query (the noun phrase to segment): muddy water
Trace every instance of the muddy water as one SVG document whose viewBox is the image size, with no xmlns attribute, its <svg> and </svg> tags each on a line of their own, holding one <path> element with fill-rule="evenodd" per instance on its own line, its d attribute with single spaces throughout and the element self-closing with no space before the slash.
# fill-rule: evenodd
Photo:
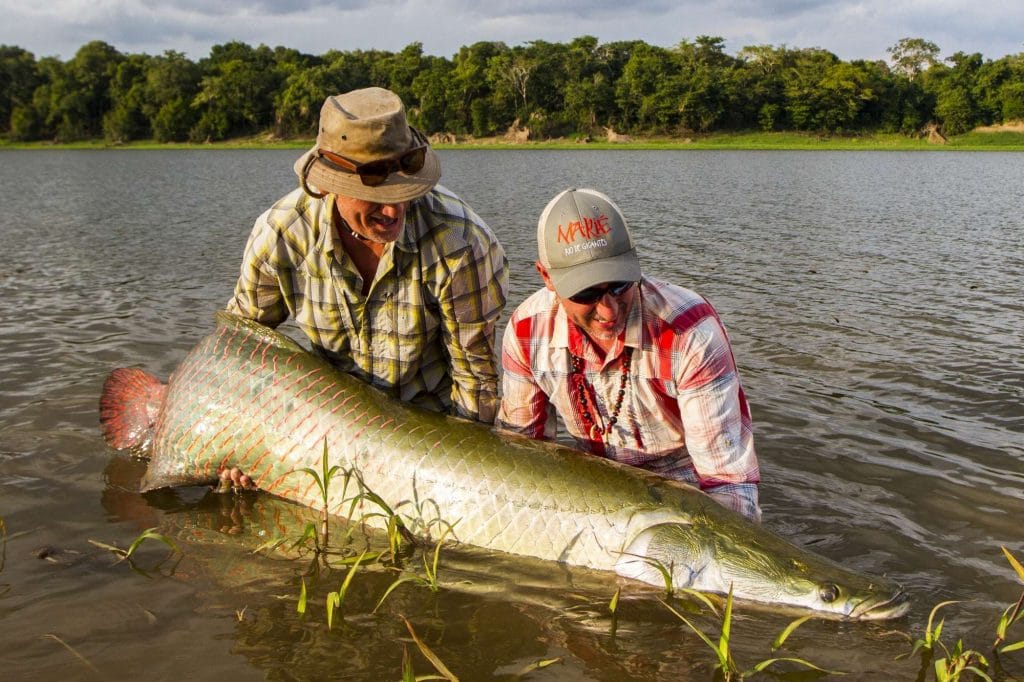
<svg viewBox="0 0 1024 682">
<path fill-rule="evenodd" d="M 411 639 L 402 616 L 460 679 L 512 679 L 540 661 L 560 661 L 528 673 L 528 680 L 708 680 L 713 660 L 709 650 L 648 591 L 627 587 L 614 619 L 607 610 L 615 579 L 543 563 L 465 550 L 442 553 L 440 591 L 408 583 L 373 610 L 396 575 L 381 567 L 362 571 L 350 586 L 342 620 L 328 630 L 323 601 L 344 579 L 340 570 L 310 579 L 308 613 L 295 612 L 307 559 L 293 554 L 252 555 L 266 539 L 301 532 L 305 512 L 267 498 L 225 499 L 191 488 L 142 497 L 134 490 L 144 465 L 109 451 L 99 437 L 96 411 L 100 383 L 112 367 L 137 364 L 165 377 L 202 334 L 231 291 L 248 228 L 257 214 L 294 185 L 289 166 L 299 151 L 8 151 L 1 153 L 0 386 L 0 667 L 6 679 L 104 679 L 130 672 L 144 679 L 400 679 L 404 646 L 418 674 L 433 672 Z M 511 261 L 513 307 L 539 285 L 532 267 L 536 215 L 555 192 L 571 185 L 597 187 L 613 195 L 630 219 L 647 272 L 698 289 L 714 302 L 729 328 L 755 420 L 765 524 L 798 543 L 863 571 L 891 576 L 903 583 L 915 598 L 912 613 L 893 624 L 860 624 L 814 621 L 799 628 L 784 652 L 860 679 L 916 679 L 918 661 L 897 659 L 921 635 L 931 607 L 944 600 L 962 600 L 946 610 L 948 636 L 984 650 L 992 641 L 998 616 L 1023 590 L 999 549 L 1002 544 L 1024 561 L 1024 303 L 1023 157 L 1014 154 L 900 153 L 443 151 L 444 182 L 468 200 L 499 234 Z M 793 615 L 741 608 L 734 624 L 734 656 L 747 667 L 769 656 L 769 644 Z M 161 542 L 148 541 L 133 562 L 121 562 L 89 540 L 125 546 L 151 526 L 175 540 L 182 552 L 169 557 Z M 1019 653 L 1002 661 L 1012 674 L 1024 671 Z M 715 633 L 715 620 L 697 615 L 697 623 Z"/>
</svg>

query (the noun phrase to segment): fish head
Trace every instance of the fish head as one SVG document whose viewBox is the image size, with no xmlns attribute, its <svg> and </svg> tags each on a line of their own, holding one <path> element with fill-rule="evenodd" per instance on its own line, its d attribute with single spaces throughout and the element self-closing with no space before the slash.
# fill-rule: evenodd
<svg viewBox="0 0 1024 682">
<path fill-rule="evenodd" d="M 906 593 L 894 582 L 860 573 L 793 544 L 757 524 L 723 517 L 702 519 L 689 523 L 664 523 L 646 529 L 633 541 L 616 568 L 619 573 L 654 584 L 666 583 L 670 574 L 672 587 L 724 594 L 731 592 L 736 600 L 782 605 L 812 611 L 822 616 L 858 620 L 882 620 L 898 618 L 907 612 L 910 604 Z"/>
</svg>

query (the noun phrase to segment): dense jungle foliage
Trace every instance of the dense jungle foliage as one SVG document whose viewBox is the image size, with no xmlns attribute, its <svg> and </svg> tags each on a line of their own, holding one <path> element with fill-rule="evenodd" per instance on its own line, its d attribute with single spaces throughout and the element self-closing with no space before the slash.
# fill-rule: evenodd
<svg viewBox="0 0 1024 682">
<path fill-rule="evenodd" d="M 1024 52 L 994 60 L 959 52 L 941 60 L 937 45 L 921 38 L 905 38 L 888 50 L 890 61 L 842 60 L 825 49 L 751 46 L 729 56 L 720 37 L 702 36 L 667 49 L 636 40 L 601 44 L 594 36 L 581 36 L 566 44 L 536 41 L 512 48 L 501 42 L 480 42 L 461 48 L 451 59 L 424 54 L 420 42 L 398 51 L 333 51 L 317 56 L 282 47 L 252 47 L 240 41 L 217 45 L 198 63 L 173 50 L 160 55 L 124 54 L 102 40 L 84 44 L 70 61 L 36 56 L 17 46 L 0 46 L 0 138 L 13 142 L 97 140 L 118 144 L 136 140 L 204 142 L 267 133 L 279 138 L 314 137 L 319 109 L 326 96 L 374 84 L 396 91 L 406 103 L 412 123 L 428 133 L 481 137 L 504 135 L 511 129 L 534 139 L 567 136 L 678 135 L 747 130 L 853 134 L 879 132 L 919 135 L 926 126 L 954 136 L 980 126 L 1024 119 Z"/>
</svg>

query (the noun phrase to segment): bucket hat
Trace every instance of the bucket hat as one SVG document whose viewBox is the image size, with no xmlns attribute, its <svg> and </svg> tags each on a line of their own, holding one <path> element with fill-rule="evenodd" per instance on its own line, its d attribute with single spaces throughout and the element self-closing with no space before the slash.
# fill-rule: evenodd
<svg viewBox="0 0 1024 682">
<path fill-rule="evenodd" d="M 441 174 L 440 161 L 424 136 L 407 124 L 405 106 L 396 94 L 383 88 L 372 87 L 328 97 L 321 108 L 316 144 L 296 161 L 294 169 L 304 190 L 317 197 L 328 193 L 385 204 L 399 203 L 423 196 L 437 184 Z"/>
</svg>

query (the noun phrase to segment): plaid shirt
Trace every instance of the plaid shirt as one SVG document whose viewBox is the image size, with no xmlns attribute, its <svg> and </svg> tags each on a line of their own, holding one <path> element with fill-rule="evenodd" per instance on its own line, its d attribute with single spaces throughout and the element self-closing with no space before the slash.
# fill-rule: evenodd
<svg viewBox="0 0 1024 682">
<path fill-rule="evenodd" d="M 506 301 L 508 279 L 505 252 L 487 225 L 460 199 L 439 184 L 428 194 L 409 203 L 401 236 L 385 249 L 368 295 L 362 295 L 363 279 L 344 250 L 332 224 L 334 196 L 315 199 L 298 189 L 285 196 L 257 219 L 248 241 L 234 295 L 226 309 L 274 328 L 290 316 L 318 351 L 342 370 L 360 377 L 395 397 L 437 411 L 448 411 L 453 404 L 458 414 L 485 422 L 493 421 L 497 405 L 497 375 L 494 344 L 495 326 Z"/>
<path fill-rule="evenodd" d="M 540 439 L 554 437 L 555 426 L 554 408 L 581 449 L 699 486 L 724 505 L 759 521 L 758 491 L 759 469 L 754 447 L 749 408 L 742 389 L 726 331 L 711 304 L 693 291 L 645 277 L 627 317 L 625 332 L 603 361 L 577 326 L 571 323 L 552 292 L 542 288 L 519 306 L 509 322 L 502 344 L 503 395 L 497 423 L 500 427 Z M 625 346 L 633 349 L 621 409 L 605 441 L 591 435 L 594 422 L 599 429 L 610 421 L 621 386 Z M 597 415 L 590 421 L 580 404 L 580 390 L 588 391 L 588 405 L 597 404 Z M 573 376 L 572 355 L 582 358 L 584 382 Z"/>
</svg>

